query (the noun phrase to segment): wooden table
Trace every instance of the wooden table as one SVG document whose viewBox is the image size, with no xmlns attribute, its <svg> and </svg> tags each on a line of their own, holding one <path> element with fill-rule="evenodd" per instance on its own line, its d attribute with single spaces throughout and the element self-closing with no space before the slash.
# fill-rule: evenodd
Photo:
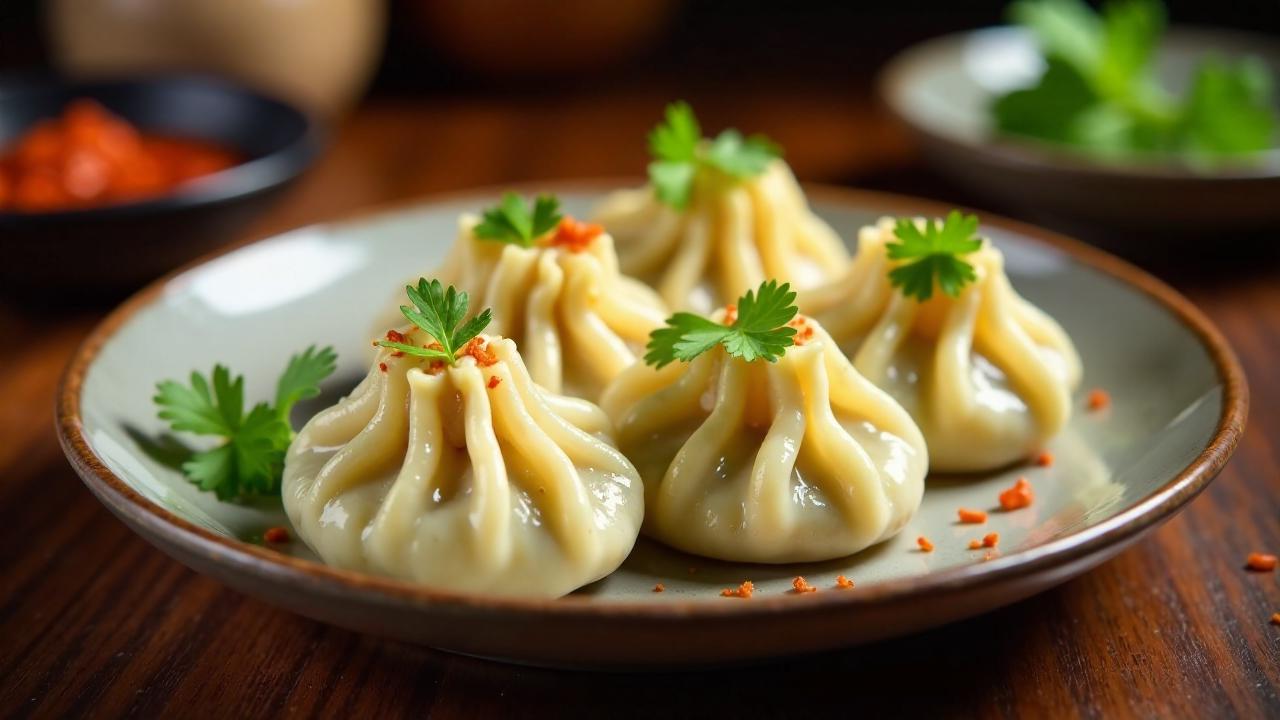
<svg viewBox="0 0 1280 720">
<path fill-rule="evenodd" d="M 1241 566 L 1248 551 L 1280 549 L 1280 263 L 1271 260 L 1211 273 L 1173 271 L 1174 282 L 1217 321 L 1242 357 L 1252 385 L 1253 411 L 1243 443 L 1222 476 L 1185 511 L 1144 541 L 1097 570 L 1052 591 L 989 615 L 910 638 L 762 667 L 668 676 L 576 674 L 503 666 L 357 635 L 281 612 L 191 572 L 133 535 L 92 498 L 63 459 L 53 432 L 53 398 L 61 367 L 100 313 L 0 307 L 0 714 L 39 715 L 235 716 L 480 717 L 581 714 L 788 716 L 827 707 L 846 715 L 1116 716 L 1280 716 L 1280 628 L 1267 622 L 1280 608 L 1278 575 L 1246 573 Z M 447 189 L 532 179 L 637 173 L 645 161 L 642 138 L 668 95 L 630 87 L 545 100 L 469 97 L 418 102 L 384 99 L 368 104 L 341 128 L 328 155 L 290 198 L 254 229 L 253 237 Z M 920 170 L 910 140 L 861 94 L 836 99 L 817 88 L 778 86 L 765 95 L 693 97 L 708 126 L 766 130 L 784 146 L 801 178 L 906 190 L 954 201 L 966 197 Z"/>
</svg>

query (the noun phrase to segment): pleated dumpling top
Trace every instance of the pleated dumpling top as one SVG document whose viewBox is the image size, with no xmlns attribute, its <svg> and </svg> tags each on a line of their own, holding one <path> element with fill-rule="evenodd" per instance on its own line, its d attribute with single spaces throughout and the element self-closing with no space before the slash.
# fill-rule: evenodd
<svg viewBox="0 0 1280 720">
<path fill-rule="evenodd" d="M 329 565 L 377 573 L 440 588 L 508 596 L 561 596 L 609 574 L 623 562 L 635 542 L 644 515 L 641 482 L 631 463 L 615 448 L 609 419 L 592 403 L 555 394 L 535 385 L 513 341 L 489 335 L 471 341 L 453 365 L 382 349 L 364 380 L 351 394 L 315 416 L 300 432 L 288 451 L 283 481 L 284 507 L 301 538 Z M 398 336 L 406 345 L 428 345 L 431 341 L 418 328 Z"/>
<path fill-rule="evenodd" d="M 849 254 L 837 234 L 810 210 L 806 198 L 787 164 L 777 157 L 776 147 L 759 137 L 744 139 L 731 129 L 712 140 L 703 140 L 691 110 L 680 103 L 669 108 L 667 120 L 649 140 L 656 161 L 650 166 L 650 183 L 640 188 L 616 191 L 608 196 L 594 211 L 593 220 L 606 226 L 616 240 L 622 271 L 652 285 L 671 309 L 708 313 L 729 303 L 768 278 L 778 278 L 800 288 L 819 284 L 839 274 L 849 262 Z M 681 155 L 677 136 L 689 147 L 687 160 L 669 159 Z"/>
<path fill-rule="evenodd" d="M 890 256 L 889 245 L 897 243 L 898 221 L 887 217 L 861 231 L 857 254 L 847 273 L 827 286 L 800 293 L 800 308 L 819 320 L 841 346 L 861 374 L 889 392 L 913 415 L 928 442 L 932 469 L 951 473 L 991 470 L 1028 457 L 1065 426 L 1071 415 L 1071 394 L 1081 380 L 1081 361 L 1068 335 L 1056 321 L 1017 294 L 1005 272 L 1003 254 L 989 240 L 974 238 L 974 251 L 958 256 L 972 268 L 973 278 L 955 293 L 933 292 L 924 300 L 893 285 L 889 274 L 905 264 Z M 915 219 L 915 228 L 928 229 L 924 219 Z M 975 231 L 978 220 L 968 217 Z"/>
<path fill-rule="evenodd" d="M 618 427 L 619 448 L 634 462 L 644 482 L 646 495 L 645 534 L 686 552 L 729 561 L 779 563 L 823 560 L 849 555 L 891 537 L 908 522 L 920 505 L 929 458 L 920 431 L 902 407 L 854 369 L 820 325 L 808 318 L 792 319 L 796 343 L 774 362 L 736 357 L 723 345 L 716 345 L 691 360 L 659 368 L 639 364 L 621 374 L 603 395 L 602 406 Z"/>
</svg>

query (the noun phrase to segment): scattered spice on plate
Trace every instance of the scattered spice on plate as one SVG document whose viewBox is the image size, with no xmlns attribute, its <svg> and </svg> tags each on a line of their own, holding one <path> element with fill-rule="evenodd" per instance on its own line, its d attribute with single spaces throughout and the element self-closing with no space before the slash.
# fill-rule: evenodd
<svg viewBox="0 0 1280 720">
<path fill-rule="evenodd" d="M 934 544 L 929 539 L 924 536 L 919 536 L 916 541 L 919 548 L 922 552 L 928 553 L 934 551 Z"/>
<path fill-rule="evenodd" d="M 804 577 L 800 576 L 794 577 L 792 584 L 795 593 L 809 593 L 816 592 L 818 588 L 809 584 Z"/>
<path fill-rule="evenodd" d="M 734 597 L 747 599 L 751 598 L 754 591 L 754 586 L 751 580 L 743 581 L 737 588 L 726 588 L 721 591 L 721 597 Z"/>
<path fill-rule="evenodd" d="M 1247 555 L 1246 565 L 1247 569 L 1259 572 L 1268 572 L 1273 571 L 1277 567 L 1278 561 L 1277 556 L 1268 554 L 1254 552 Z"/>
<path fill-rule="evenodd" d="M 658 583 L 653 587 L 652 592 L 661 593 L 665 591 L 665 587 L 663 583 Z"/>
<path fill-rule="evenodd" d="M 993 548 L 997 546 L 999 541 L 999 534 L 994 532 L 988 534 L 983 537 L 982 542 L 983 547 Z"/>
<path fill-rule="evenodd" d="M 266 543 L 273 544 L 282 544 L 290 541 L 290 535 L 286 528 L 277 526 L 268 529 L 263 533 L 263 538 Z"/>
<path fill-rule="evenodd" d="M 958 511 L 959 522 L 963 524 L 984 524 L 987 520 L 987 514 L 985 511 L 960 508 Z"/>
<path fill-rule="evenodd" d="M 1006 512 L 1030 506 L 1034 500 L 1034 493 L 1031 485 L 1025 477 L 1019 477 L 1013 486 L 1001 492 L 998 498 L 1001 509 Z"/>
<path fill-rule="evenodd" d="M 1042 451 L 1035 457 L 1035 464 L 1041 467 L 1049 467 L 1053 465 L 1055 459 L 1053 453 L 1046 451 Z"/>
<path fill-rule="evenodd" d="M 843 575 L 838 575 L 835 582 L 837 587 L 843 589 L 850 589 L 854 587 L 854 582 L 845 576 Z"/>
<path fill-rule="evenodd" d="M 497 387 L 501 382 L 501 378 L 496 375 L 491 376 L 487 384 L 488 389 L 493 389 Z"/>
<path fill-rule="evenodd" d="M 982 540 L 974 539 L 969 542 L 968 548 L 971 550 L 978 550 L 983 548 L 983 544 Z"/>
<path fill-rule="evenodd" d="M 1111 396 L 1104 390 L 1095 388 L 1088 393 L 1087 398 L 1087 406 L 1090 411 L 1100 411 L 1109 408 L 1111 404 Z"/>
</svg>

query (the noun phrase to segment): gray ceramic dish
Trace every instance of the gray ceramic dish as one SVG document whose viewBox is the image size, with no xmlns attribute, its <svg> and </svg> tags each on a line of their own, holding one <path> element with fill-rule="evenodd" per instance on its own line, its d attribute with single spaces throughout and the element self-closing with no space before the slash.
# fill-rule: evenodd
<svg viewBox="0 0 1280 720">
<path fill-rule="evenodd" d="M 110 315 L 85 342 L 66 371 L 57 418 L 65 452 L 92 492 L 126 523 L 171 556 L 255 597 L 325 622 L 474 655 L 555 666 L 656 667 L 750 660 L 845 646 L 935 626 L 1010 603 L 1068 579 L 1111 557 L 1185 504 L 1215 476 L 1235 448 L 1248 410 L 1246 382 L 1234 355 L 1211 324 L 1183 298 L 1143 272 L 1098 251 L 1025 225 L 984 216 L 984 229 L 1006 253 L 1008 270 L 1022 293 L 1058 318 L 1077 342 L 1086 366 L 1085 387 L 1105 387 L 1115 400 L 1106 413 L 1080 413 L 1049 448 L 1058 458 L 1051 468 L 1020 468 L 969 478 L 931 477 L 922 510 L 900 536 L 856 556 L 826 563 L 777 567 L 737 565 L 697 559 L 643 541 L 621 570 L 602 581 L 560 600 L 500 599 L 442 591 L 323 566 L 296 540 L 279 552 L 256 541 L 265 528 L 286 522 L 278 505 L 250 507 L 218 503 L 142 450 L 139 439 L 162 431 L 149 399 L 156 380 L 210 367 L 215 358 L 246 374 L 251 398 L 263 397 L 289 353 L 312 342 L 333 342 L 341 354 L 338 386 L 345 387 L 366 369 L 368 323 L 411 268 L 431 269 L 454 238 L 456 214 L 492 202 L 496 191 L 447 198 L 422 206 L 328 226 L 306 228 L 215 257 L 151 286 Z M 814 207 L 846 238 L 881 214 L 942 214 L 947 208 L 921 200 L 828 188 L 809 188 Z M 1038 499 L 1030 509 L 992 516 L 983 527 L 955 524 L 957 507 L 992 507 L 998 492 L 1022 473 L 1031 477 Z M 555 187 L 571 210 L 583 211 L 607 186 L 602 183 Z M 968 551 L 967 541 L 992 530 L 1002 534 L 999 555 Z M 752 579 L 758 591 L 751 600 L 721 598 L 719 590 Z M 790 592 L 791 578 L 801 573 L 821 591 L 803 596 Z M 925 555 L 914 547 L 918 535 L 931 537 L 937 549 Z M 833 587 L 840 573 L 857 582 L 851 591 Z"/>
<path fill-rule="evenodd" d="M 936 38 L 906 50 L 891 61 L 880 75 L 880 92 L 890 108 L 917 135 L 928 160 L 941 173 L 987 197 L 1060 226 L 1094 234 L 1101 228 L 1120 245 L 1127 233 L 1219 234 L 1223 232 L 1272 228 L 1280 224 L 1280 148 L 1258 155 L 1255 162 L 1205 171 L 1174 162 L 1107 163 L 1031 141 L 1001 139 L 993 133 L 988 108 L 996 95 L 1034 82 L 1043 65 L 1032 38 L 1021 29 L 1001 27 Z M 1186 86 L 1196 60 L 1207 53 L 1230 58 L 1249 55 L 1260 58 L 1280 78 L 1280 43 L 1267 37 L 1224 31 L 1176 29 L 1169 31 L 1156 62 L 1159 79 L 1174 92 Z"/>
</svg>

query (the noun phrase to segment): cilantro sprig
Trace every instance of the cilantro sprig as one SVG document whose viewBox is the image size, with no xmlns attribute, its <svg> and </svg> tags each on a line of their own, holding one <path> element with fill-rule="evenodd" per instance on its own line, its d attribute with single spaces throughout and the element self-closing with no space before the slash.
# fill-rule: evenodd
<svg viewBox="0 0 1280 720">
<path fill-rule="evenodd" d="M 991 107 L 996 126 L 1002 132 L 1066 145 L 1098 155 L 1115 157 L 1137 153 L 1174 153 L 1194 160 L 1266 150 L 1275 144 L 1280 118 L 1270 101 L 1272 79 L 1266 67 L 1254 57 L 1231 62 L 1211 57 L 1203 58 L 1193 73 L 1189 92 L 1180 99 L 1169 94 L 1156 80 L 1152 62 L 1167 20 L 1160 0 L 1108 0 L 1099 15 L 1081 0 L 1021 0 L 1010 6 L 1010 19 L 1032 32 L 1045 56 L 1046 70 L 1034 86 L 1004 94 Z"/>
<path fill-rule="evenodd" d="M 898 218 L 893 232 L 898 241 L 885 244 L 889 259 L 909 261 L 888 272 L 891 285 L 901 288 L 906 297 L 913 297 L 922 302 L 931 299 L 935 282 L 948 296 L 957 297 L 965 285 L 977 279 L 974 267 L 959 256 L 978 251 L 982 246 L 982 240 L 976 236 L 979 218 L 952 210 L 944 221 L 926 220 L 922 229 L 910 218 Z"/>
<path fill-rule="evenodd" d="M 436 342 L 431 347 L 425 347 L 388 340 L 381 340 L 375 344 L 411 355 L 444 362 L 450 365 L 454 364 L 458 352 L 473 338 L 486 328 L 492 320 L 492 311 L 487 309 L 464 323 L 469 307 L 469 295 L 464 291 L 457 291 L 452 285 L 445 289 L 439 280 L 420 278 L 417 287 L 406 285 L 406 292 L 414 306 L 401 306 L 401 312 L 413 324 L 427 333 Z"/>
<path fill-rule="evenodd" d="M 723 130 L 713 141 L 705 142 L 697 119 L 688 103 L 678 101 L 667 106 L 664 120 L 649 135 L 649 147 L 653 160 L 648 167 L 649 178 L 659 200 L 677 209 L 684 209 L 689 203 L 697 174 L 703 169 L 710 169 L 737 180 L 747 179 L 763 173 L 772 160 L 781 156 L 781 148 L 763 135 L 744 136 L 735 129 Z"/>
<path fill-rule="evenodd" d="M 189 386 L 173 380 L 159 381 L 153 401 L 159 408 L 159 416 L 175 431 L 223 438 L 223 442 L 213 449 L 191 453 L 180 466 L 186 476 L 203 490 L 213 491 L 220 500 L 279 494 L 285 452 L 294 435 L 288 415 L 298 401 L 318 395 L 320 383 L 336 368 L 336 354 L 330 346 L 319 350 L 312 346 L 292 356 L 277 383 L 274 404 L 259 402 L 245 413 L 244 380 L 242 375 L 234 376 L 226 366 L 216 363 L 208 379 L 198 372 L 191 372 Z"/>
<path fill-rule="evenodd" d="M 726 325 L 692 313 L 680 312 L 668 318 L 664 327 L 654 330 L 646 347 L 645 363 L 661 368 L 677 360 L 689 361 L 721 343 L 730 355 L 750 362 L 759 359 L 776 362 L 794 342 L 796 329 L 787 325 L 799 312 L 795 304 L 796 293 L 790 290 L 789 283 L 778 284 L 775 279 L 762 284 L 756 292 L 749 291 L 737 302 L 737 318 L 730 324 Z"/>
<path fill-rule="evenodd" d="M 562 218 L 558 199 L 553 195 L 544 194 L 536 197 L 532 209 L 528 207 L 518 194 L 507 191 L 498 205 L 483 211 L 482 221 L 475 226 L 474 233 L 478 238 L 512 244 L 524 247 L 532 247 L 538 238 L 556 227 Z"/>
</svg>

